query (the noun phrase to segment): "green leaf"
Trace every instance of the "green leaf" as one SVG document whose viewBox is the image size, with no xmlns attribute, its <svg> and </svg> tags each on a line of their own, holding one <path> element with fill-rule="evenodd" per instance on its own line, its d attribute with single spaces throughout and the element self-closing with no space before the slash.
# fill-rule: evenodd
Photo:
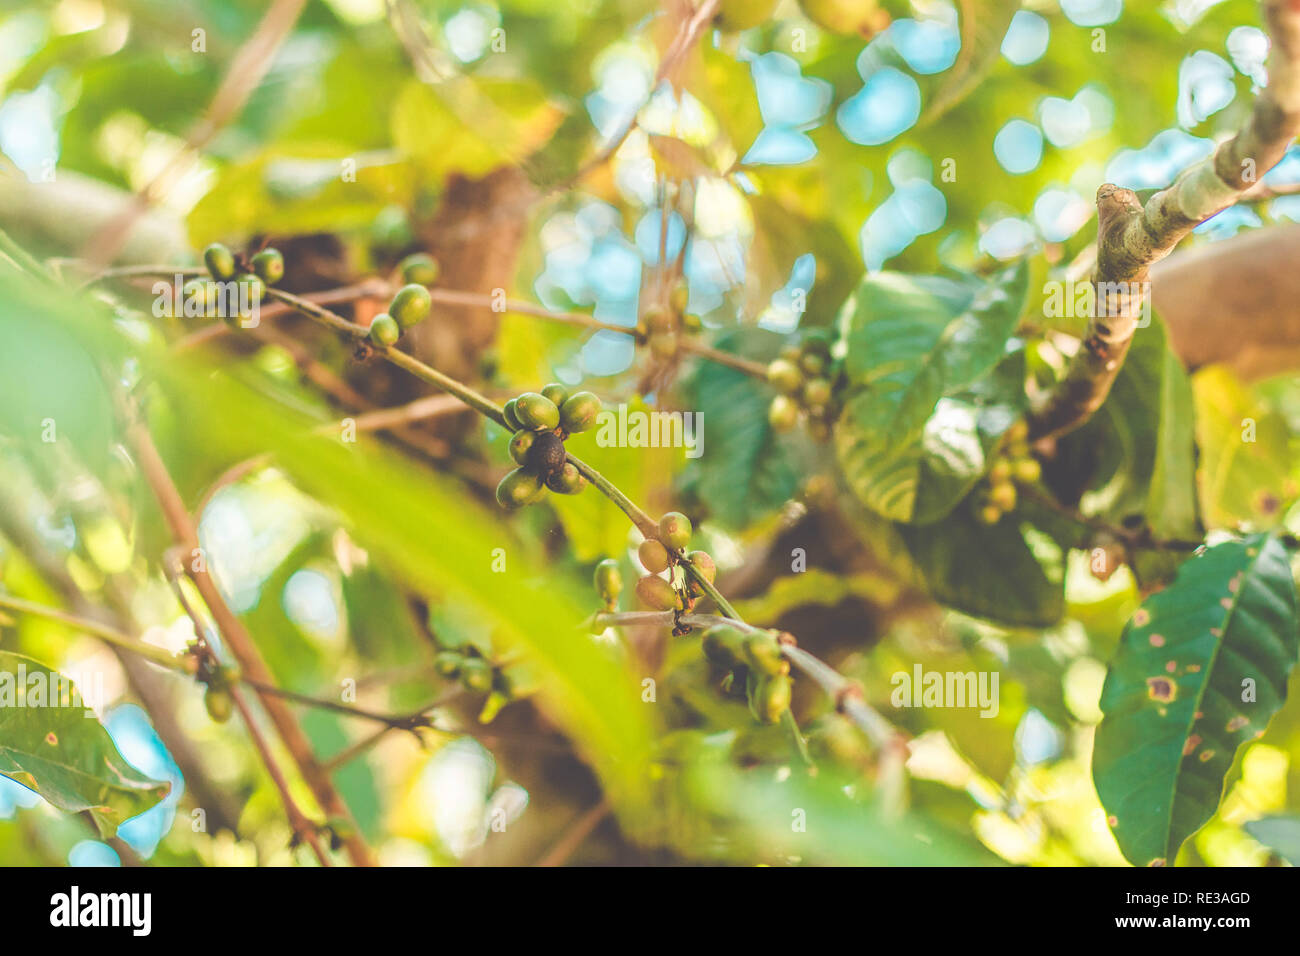
<svg viewBox="0 0 1300 956">
<path fill-rule="evenodd" d="M 939 85 L 930 92 L 926 111 L 919 122 L 923 125 L 928 124 L 939 118 L 973 91 L 997 62 L 1003 40 L 1014 15 L 1021 6 L 1021 0 L 958 0 L 960 11 L 961 48 L 957 61 L 944 75 Z"/>
<path fill-rule="evenodd" d="M 1243 826 L 1250 835 L 1293 865 L 1300 866 L 1300 816 L 1290 815 L 1275 815 L 1248 822 Z"/>
<path fill-rule="evenodd" d="M 89 812 L 102 836 L 114 837 L 120 824 L 159 803 L 170 792 L 170 783 L 149 779 L 125 761 L 105 729 L 80 696 L 70 679 L 23 655 L 0 651 L 0 773 L 39 794 L 52 805 L 69 813 Z"/>
<path fill-rule="evenodd" d="M 1213 815 L 1221 798 L 1224 778 L 1240 745 L 1259 736 L 1286 697 L 1286 680 L 1300 650 L 1294 582 L 1286 549 L 1274 536 L 1258 535 L 1218 545 L 1186 561 L 1172 585 L 1150 597 L 1131 619 L 1108 671 L 1100 703 L 1105 717 L 1098 728 L 1093 759 L 1093 777 L 1122 853 L 1136 865 L 1160 865 L 1173 860 L 1183 842 Z"/>
<path fill-rule="evenodd" d="M 865 505 L 893 521 L 922 524 L 939 520 L 961 500 L 984 472 L 987 458 L 1001 434 L 1012 424 L 1023 402 L 1023 364 L 1019 381 L 1005 365 L 988 383 L 980 381 L 1002 363 L 1026 298 L 1028 270 L 1022 261 L 969 298 L 963 286 L 930 277 L 917 278 L 884 272 L 866 278 L 840 318 L 846 348 L 845 371 L 854 389 L 836 426 L 836 455 L 848 486 Z"/>
</svg>

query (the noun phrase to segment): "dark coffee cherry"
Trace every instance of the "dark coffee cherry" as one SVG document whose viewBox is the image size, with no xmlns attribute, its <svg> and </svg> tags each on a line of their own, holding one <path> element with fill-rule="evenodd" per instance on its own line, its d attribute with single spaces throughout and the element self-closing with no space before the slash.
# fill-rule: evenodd
<svg viewBox="0 0 1300 956">
<path fill-rule="evenodd" d="M 527 464 L 530 470 L 545 479 L 549 478 L 564 467 L 566 456 L 564 443 L 553 431 L 533 432 L 534 437 L 527 454 Z"/>
<path fill-rule="evenodd" d="M 401 328 L 393 317 L 385 313 L 380 313 L 372 319 L 369 329 L 369 340 L 378 347 L 388 347 L 394 345 L 401 336 Z"/>
<path fill-rule="evenodd" d="M 560 415 L 558 407 L 549 399 L 539 393 L 526 392 L 516 398 L 515 415 L 522 427 L 535 431 L 550 430 L 558 426 Z"/>
<path fill-rule="evenodd" d="M 556 493 L 570 495 L 580 493 L 585 486 L 586 481 L 575 465 L 570 462 L 565 462 L 559 470 L 552 473 L 546 481 L 547 487 Z"/>
<path fill-rule="evenodd" d="M 602 405 L 599 398 L 589 391 L 580 391 L 568 397 L 560 409 L 560 426 L 567 432 L 571 434 L 583 432 L 594 426 L 601 411 Z"/>
<path fill-rule="evenodd" d="M 415 253 L 404 258 L 399 266 L 404 283 L 429 286 L 437 282 L 440 274 L 440 267 L 436 260 L 424 253 Z"/>
<path fill-rule="evenodd" d="M 428 289 L 422 285 L 411 283 L 398 290 L 391 303 L 388 311 L 404 329 L 416 325 L 428 316 L 431 308 L 431 299 Z"/>
<path fill-rule="evenodd" d="M 233 278 L 236 272 L 236 264 L 233 254 L 229 248 L 220 243 L 212 243 L 204 251 L 204 261 L 212 278 L 221 281 L 225 281 Z"/>
<path fill-rule="evenodd" d="M 254 255 L 251 260 L 251 264 L 255 273 L 267 285 L 274 285 L 283 278 L 285 270 L 283 255 L 276 248 L 267 248 Z"/>
</svg>

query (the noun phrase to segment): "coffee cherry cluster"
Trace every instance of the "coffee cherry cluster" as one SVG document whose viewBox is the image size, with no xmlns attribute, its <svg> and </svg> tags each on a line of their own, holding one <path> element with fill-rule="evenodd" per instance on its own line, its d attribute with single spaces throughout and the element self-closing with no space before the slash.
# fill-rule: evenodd
<svg viewBox="0 0 1300 956">
<path fill-rule="evenodd" d="M 716 565 L 709 554 L 701 550 L 687 551 L 692 533 L 691 521 L 680 512 L 668 512 L 660 518 L 657 537 L 647 537 L 638 548 L 639 561 L 648 573 L 638 580 L 636 591 L 641 602 L 654 610 L 690 611 L 704 591 L 696 577 L 681 566 L 689 565 L 690 569 L 711 585 L 716 577 Z M 666 571 L 670 573 L 668 579 L 660 576 Z"/>
<path fill-rule="evenodd" d="M 428 289 L 419 283 L 409 283 L 400 288 L 391 301 L 387 311 L 374 316 L 370 325 L 369 337 L 372 344 L 381 347 L 389 347 L 396 343 L 404 331 L 424 320 L 429 314 L 431 307 L 431 299 Z"/>
<path fill-rule="evenodd" d="M 1028 443 L 1028 426 L 1024 420 L 1019 420 L 1004 434 L 1000 447 L 986 477 L 986 483 L 973 499 L 978 519 L 984 524 L 993 525 L 999 522 L 1003 515 L 1015 510 L 1018 498 L 1016 484 L 1034 484 L 1041 476 L 1041 465 L 1030 454 Z"/>
<path fill-rule="evenodd" d="M 192 663 L 192 669 L 197 680 L 206 686 L 204 697 L 204 704 L 210 718 L 217 723 L 226 723 L 232 716 L 234 705 L 231 689 L 240 679 L 238 669 L 217 663 L 212 654 L 195 642 L 187 648 L 188 658 Z"/>
<path fill-rule="evenodd" d="M 809 434 L 819 441 L 827 440 L 838 410 L 834 403 L 833 373 L 829 338 L 819 331 L 806 336 L 801 344 L 784 347 L 780 356 L 768 365 L 766 375 L 768 381 L 778 393 L 769 407 L 769 422 L 776 431 L 787 431 L 795 427 L 801 416 L 806 418 Z"/>
<path fill-rule="evenodd" d="M 533 690 L 526 678 L 521 685 L 515 681 L 521 677 L 516 667 L 511 670 L 516 680 L 507 675 L 505 666 L 487 658 L 479 648 L 471 643 L 456 649 L 444 649 L 435 656 L 434 669 L 445 679 L 458 681 L 465 690 L 473 694 L 483 694 L 487 696 L 478 718 L 481 723 L 489 723 L 505 705 L 528 696 Z"/>
<path fill-rule="evenodd" d="M 678 354 L 682 335 L 699 332 L 703 326 L 698 316 L 688 312 L 689 287 L 683 279 L 673 287 L 665 303 L 655 303 L 646 307 L 636 327 L 638 338 L 647 344 L 652 354 L 660 359 L 669 360 Z"/>
<path fill-rule="evenodd" d="M 594 426 L 601 409 L 600 400 L 592 392 L 582 391 L 571 394 L 565 386 L 553 382 L 539 392 L 526 392 L 508 401 L 503 408 L 503 418 L 513 433 L 509 446 L 510 455 L 519 466 L 504 477 L 496 489 L 497 502 L 505 509 L 514 510 L 540 500 L 548 489 L 560 494 L 577 494 L 587 484 L 575 465 L 567 460 L 564 442 L 569 435 L 587 430 Z"/>
<path fill-rule="evenodd" d="M 702 648 L 707 659 L 718 668 L 728 672 L 728 687 L 743 678 L 750 709 L 756 720 L 765 723 L 776 723 L 789 708 L 792 694 L 789 662 L 783 655 L 776 633 L 771 631 L 743 631 L 729 624 L 719 624 L 706 631 L 702 640 Z"/>
<path fill-rule="evenodd" d="M 204 316 L 215 317 L 223 300 L 229 302 L 212 283 L 234 281 L 245 287 L 247 298 L 250 303 L 260 303 L 264 297 L 266 288 L 279 282 L 284 276 L 285 266 L 283 256 L 277 249 L 269 248 L 260 251 L 248 259 L 236 255 L 222 243 L 213 243 L 204 250 L 204 261 L 211 279 L 195 278 L 185 283 L 182 290 L 186 297 L 202 304 Z M 233 326 L 240 317 L 236 311 L 228 308 L 223 318 Z"/>
</svg>

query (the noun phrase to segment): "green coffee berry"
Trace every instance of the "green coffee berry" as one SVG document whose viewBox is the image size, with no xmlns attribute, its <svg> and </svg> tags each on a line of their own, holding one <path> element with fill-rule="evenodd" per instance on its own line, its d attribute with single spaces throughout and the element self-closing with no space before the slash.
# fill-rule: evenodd
<svg viewBox="0 0 1300 956">
<path fill-rule="evenodd" d="M 659 538 L 669 548 L 675 551 L 679 551 L 685 548 L 689 544 L 692 532 L 691 522 L 686 516 L 678 512 L 670 512 L 663 515 L 659 522 Z"/>
<path fill-rule="evenodd" d="M 508 428 L 512 431 L 520 431 L 523 427 L 516 416 L 517 399 L 512 398 L 504 404 L 502 411 L 504 419 Z"/>
<path fill-rule="evenodd" d="M 784 395 L 777 395 L 769 406 L 768 419 L 773 429 L 779 432 L 789 431 L 798 423 L 799 407 L 793 400 Z"/>
<path fill-rule="evenodd" d="M 607 606 L 613 606 L 623 589 L 623 579 L 618 561 L 607 558 L 598 563 L 595 570 L 593 580 L 597 591 Z"/>
<path fill-rule="evenodd" d="M 560 383 L 550 383 L 541 389 L 540 393 L 551 401 L 558 407 L 562 407 L 569 396 L 569 392 L 566 386 Z"/>
<path fill-rule="evenodd" d="M 830 382 L 823 378 L 813 378 L 806 383 L 803 390 L 803 400 L 809 407 L 825 406 L 830 402 L 832 391 Z"/>
<path fill-rule="evenodd" d="M 1019 458 L 1013 464 L 1015 480 L 1025 484 L 1031 484 L 1037 482 L 1041 476 L 1041 464 L 1034 458 Z"/>
<path fill-rule="evenodd" d="M 745 657 L 756 672 L 772 675 L 778 674 L 788 669 L 788 664 L 785 660 L 775 636 L 767 632 L 750 634 L 745 643 Z"/>
<path fill-rule="evenodd" d="M 669 554 L 664 545 L 656 539 L 645 539 L 638 548 L 638 557 L 642 565 L 647 571 L 656 574 L 665 570 L 669 565 Z"/>
<path fill-rule="evenodd" d="M 399 266 L 404 283 L 410 284 L 431 285 L 438 280 L 440 273 L 439 264 L 431 257 L 423 253 L 415 253 L 404 258 Z"/>
<path fill-rule="evenodd" d="M 720 667 L 731 668 L 743 662 L 745 634 L 730 625 L 719 624 L 707 629 L 702 639 L 702 648 L 708 660 Z"/>
<path fill-rule="evenodd" d="M 666 580 L 655 575 L 648 575 L 639 579 L 636 589 L 639 599 L 647 606 L 655 610 L 665 611 L 679 609 L 681 605 L 678 594 Z"/>
<path fill-rule="evenodd" d="M 526 392 L 515 398 L 515 417 L 523 427 L 534 431 L 551 430 L 559 425 L 560 412 L 553 402 L 537 392 Z"/>
<path fill-rule="evenodd" d="M 462 683 L 467 689 L 477 692 L 486 692 L 492 689 L 493 673 L 491 665 L 481 658 L 465 658 L 461 666 L 460 677 Z"/>
<path fill-rule="evenodd" d="M 599 398 L 589 391 L 580 391 L 570 396 L 564 401 L 560 411 L 560 426 L 570 434 L 583 432 L 594 426 L 602 408 Z"/>
<path fill-rule="evenodd" d="M 394 345 L 400 337 L 401 329 L 396 320 L 386 313 L 380 313 L 372 319 L 369 329 L 369 337 L 371 342 L 377 346 L 386 347 Z"/>
<path fill-rule="evenodd" d="M 1006 459 L 998 458 L 990 468 L 988 474 L 988 479 L 991 484 L 997 484 L 1004 483 L 1011 479 L 1013 472 L 1012 463 Z"/>
<path fill-rule="evenodd" d="M 576 466 L 569 462 L 564 462 L 560 468 L 552 473 L 546 482 L 548 488 L 557 493 L 571 495 L 579 493 L 585 486 L 586 482 Z"/>
<path fill-rule="evenodd" d="M 497 486 L 496 497 L 499 504 L 508 511 L 512 511 L 539 500 L 545 489 L 539 476 L 520 468 L 509 472 Z"/>
<path fill-rule="evenodd" d="M 204 695 L 204 702 L 206 710 L 213 721 L 219 723 L 226 723 L 230 718 L 233 711 L 233 698 L 230 692 L 223 687 L 209 686 Z"/>
<path fill-rule="evenodd" d="M 783 358 L 779 358 L 773 361 L 768 365 L 766 373 L 767 381 L 782 394 L 792 396 L 796 395 L 802 390 L 804 381 L 802 373 L 795 363 Z"/>
<path fill-rule="evenodd" d="M 989 490 L 988 499 L 990 503 L 1004 512 L 1014 511 L 1017 501 L 1017 494 L 1014 484 L 1007 482 L 992 485 Z"/>
<path fill-rule="evenodd" d="M 245 273 L 237 277 L 237 282 L 245 287 L 245 293 L 250 304 L 261 302 L 265 295 L 266 285 L 258 275 Z"/>
<path fill-rule="evenodd" d="M 222 281 L 228 280 L 234 277 L 237 266 L 231 250 L 221 243 L 212 243 L 203 252 L 204 261 L 212 278 Z"/>
<path fill-rule="evenodd" d="M 761 722 L 771 724 L 778 722 L 790 705 L 792 694 L 792 683 L 788 675 L 784 674 L 758 676 L 749 695 L 749 703 L 751 711 L 755 718 Z"/>
<path fill-rule="evenodd" d="M 701 550 L 697 550 L 687 553 L 687 560 L 703 579 L 710 584 L 714 582 L 716 575 L 716 564 L 708 553 Z"/>
<path fill-rule="evenodd" d="M 455 651 L 440 651 L 434 658 L 434 669 L 442 676 L 448 678 L 456 678 L 459 674 L 464 659 L 461 654 Z"/>
<path fill-rule="evenodd" d="M 283 278 L 285 270 L 283 255 L 276 248 L 268 248 L 259 252 L 252 257 L 251 264 L 257 276 L 263 280 L 267 285 L 274 285 Z"/>
<path fill-rule="evenodd" d="M 799 361 L 799 365 L 803 372 L 810 376 L 819 376 L 826 370 L 827 364 L 826 358 L 821 355 L 814 352 L 804 352 Z"/>
<path fill-rule="evenodd" d="M 431 309 L 431 299 L 428 289 L 421 285 L 413 283 L 404 286 L 395 294 L 388 310 L 403 328 L 409 328 L 426 318 Z"/>
<path fill-rule="evenodd" d="M 528 464 L 528 456 L 538 434 L 530 431 L 521 429 L 515 432 L 508 445 L 510 455 L 518 465 L 522 466 Z"/>
</svg>

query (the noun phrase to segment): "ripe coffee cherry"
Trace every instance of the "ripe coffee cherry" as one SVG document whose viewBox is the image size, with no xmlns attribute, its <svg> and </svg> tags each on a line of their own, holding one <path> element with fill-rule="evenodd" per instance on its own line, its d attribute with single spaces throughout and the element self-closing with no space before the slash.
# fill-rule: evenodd
<svg viewBox="0 0 1300 956">
<path fill-rule="evenodd" d="M 463 659 L 460 674 L 460 678 L 464 686 L 471 691 L 484 692 L 491 690 L 493 679 L 493 671 L 491 665 L 482 659 L 472 657 Z"/>
<path fill-rule="evenodd" d="M 517 399 L 512 398 L 504 404 L 502 411 L 504 420 L 511 431 L 518 431 L 523 428 L 516 415 Z"/>
<path fill-rule="evenodd" d="M 540 394 L 547 398 L 558 407 L 562 407 L 569 396 L 569 392 L 566 386 L 560 383 L 551 383 L 541 389 Z"/>
<path fill-rule="evenodd" d="M 678 512 L 670 512 L 663 515 L 659 522 L 659 538 L 666 546 L 675 551 L 679 551 L 683 549 L 689 544 L 692 532 L 691 522 L 686 516 Z"/>
<path fill-rule="evenodd" d="M 415 253 L 404 258 L 399 266 L 404 283 L 426 285 L 432 285 L 438 280 L 440 273 L 439 264 L 431 257 L 423 253 Z"/>
<path fill-rule="evenodd" d="M 756 672 L 772 675 L 787 672 L 789 666 L 781 652 L 779 644 L 773 634 L 765 633 L 750 634 L 745 643 L 745 655 L 748 662 Z"/>
<path fill-rule="evenodd" d="M 1025 484 L 1031 484 L 1038 481 L 1041 476 L 1041 464 L 1034 458 L 1019 458 L 1013 464 L 1015 480 Z"/>
<path fill-rule="evenodd" d="M 552 473 L 546 482 L 548 488 L 557 493 L 571 495 L 579 493 L 585 487 L 586 481 L 575 465 L 570 462 L 565 462 L 558 470 Z"/>
<path fill-rule="evenodd" d="M 212 243 L 204 251 L 204 261 L 212 278 L 222 281 L 228 280 L 234 277 L 236 270 L 236 263 L 231 250 L 221 243 Z"/>
<path fill-rule="evenodd" d="M 803 390 L 803 397 L 806 404 L 810 407 L 824 406 L 830 403 L 832 391 L 830 382 L 823 378 L 813 378 L 806 383 Z"/>
<path fill-rule="evenodd" d="M 509 453 L 516 463 L 521 466 L 528 464 L 528 455 L 539 433 L 529 431 L 521 429 L 515 432 L 509 443 Z"/>
<path fill-rule="evenodd" d="M 623 580 L 619 564 L 616 560 L 607 558 L 597 564 L 593 578 L 595 588 L 607 607 L 612 607 L 616 602 L 623 589 Z"/>
<path fill-rule="evenodd" d="M 777 395 L 769 406 L 768 420 L 773 429 L 779 432 L 789 431 L 797 424 L 799 412 L 798 405 L 791 399 L 784 395 Z"/>
<path fill-rule="evenodd" d="M 560 426 L 570 434 L 586 431 L 594 425 L 601 411 L 601 401 L 590 391 L 579 391 L 566 399 L 560 409 Z"/>
<path fill-rule="evenodd" d="M 652 574 L 656 574 L 665 570 L 669 565 L 669 553 L 662 543 L 654 539 L 645 539 L 638 548 L 638 557 L 643 567 Z"/>
<path fill-rule="evenodd" d="M 783 358 L 779 358 L 773 361 L 768 365 L 766 373 L 767 381 L 775 388 L 784 395 L 795 396 L 802 390 L 804 381 L 803 376 L 799 368 L 795 363 Z"/>
<path fill-rule="evenodd" d="M 757 679 L 749 696 L 750 711 L 758 721 L 770 724 L 777 723 L 790 705 L 792 694 L 792 683 L 787 674 L 762 675 Z"/>
<path fill-rule="evenodd" d="M 989 503 L 995 506 L 1004 512 L 1009 512 L 1015 508 L 1017 501 L 1017 493 L 1014 485 L 1009 482 L 991 485 L 989 492 Z"/>
<path fill-rule="evenodd" d="M 977 517 L 980 522 L 986 525 L 995 525 L 1000 521 L 1003 513 L 996 505 L 990 504 L 986 504 L 977 510 Z"/>
<path fill-rule="evenodd" d="M 268 285 L 273 285 L 281 280 L 284 275 L 285 267 L 282 254 L 276 248 L 268 248 L 259 252 L 252 257 L 251 264 L 256 274 Z"/>
<path fill-rule="evenodd" d="M 427 289 L 422 285 L 412 283 L 403 286 L 395 295 L 388 310 L 403 328 L 409 328 L 426 318 L 431 308 L 431 298 Z"/>
<path fill-rule="evenodd" d="M 516 398 L 515 415 L 522 427 L 535 431 L 550 430 L 558 426 L 561 413 L 553 402 L 536 392 L 526 392 Z"/>
<path fill-rule="evenodd" d="M 716 564 L 708 553 L 701 550 L 697 550 L 687 553 L 687 560 L 703 579 L 710 584 L 714 582 L 716 575 Z"/>
<path fill-rule="evenodd" d="M 386 347 L 394 345 L 400 337 L 401 329 L 397 322 L 389 315 L 385 313 L 380 313 L 373 318 L 369 329 L 369 340 L 377 346 Z"/>
<path fill-rule="evenodd" d="M 453 678 L 458 676 L 464 659 L 458 652 L 448 650 L 439 652 L 434 658 L 434 668 L 442 677 Z"/>
<path fill-rule="evenodd" d="M 544 492 L 544 487 L 539 476 L 520 468 L 512 471 L 503 477 L 496 490 L 496 497 L 499 504 L 508 511 L 512 511 L 539 500 Z"/>
<path fill-rule="evenodd" d="M 744 662 L 745 634 L 730 625 L 718 624 L 706 631 L 702 639 L 702 648 L 708 660 L 720 667 L 731 668 Z"/>
<path fill-rule="evenodd" d="M 991 484 L 997 484 L 1004 483 L 1011 479 L 1013 471 L 1011 462 L 1003 458 L 998 458 L 990 468 L 988 474 L 988 479 Z"/>
<path fill-rule="evenodd" d="M 205 708 L 213 722 L 224 723 L 230 719 L 233 711 L 233 699 L 229 691 L 221 687 L 209 686 L 205 692 L 204 699 Z"/>
<path fill-rule="evenodd" d="M 534 472 L 543 478 L 549 478 L 564 467 L 566 455 L 563 441 L 551 431 L 533 432 L 534 439 L 529 448 L 527 466 Z"/>
<path fill-rule="evenodd" d="M 648 575 L 639 579 L 636 589 L 639 599 L 647 606 L 655 610 L 665 611 L 679 609 L 681 605 L 678 594 L 666 580 L 655 575 Z"/>
</svg>

